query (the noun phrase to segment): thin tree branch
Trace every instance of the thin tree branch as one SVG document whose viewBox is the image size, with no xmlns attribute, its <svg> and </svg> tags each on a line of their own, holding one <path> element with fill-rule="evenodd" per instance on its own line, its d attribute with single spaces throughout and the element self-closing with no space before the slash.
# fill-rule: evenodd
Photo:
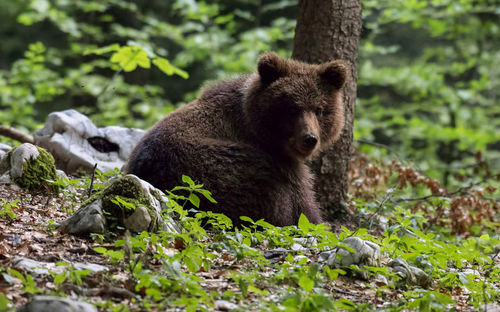
<svg viewBox="0 0 500 312">
<path fill-rule="evenodd" d="M 13 139 L 22 143 L 29 143 L 34 144 L 34 140 L 32 136 L 24 133 L 16 129 L 9 126 L 6 126 L 0 125 L 0 135 L 3 136 Z"/>
</svg>

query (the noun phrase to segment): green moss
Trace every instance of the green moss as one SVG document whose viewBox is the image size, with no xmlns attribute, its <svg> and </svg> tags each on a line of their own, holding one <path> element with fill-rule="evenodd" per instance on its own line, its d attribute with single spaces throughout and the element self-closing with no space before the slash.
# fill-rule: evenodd
<svg viewBox="0 0 500 312">
<path fill-rule="evenodd" d="M 158 218 L 154 208 L 146 191 L 143 189 L 138 181 L 129 176 L 124 176 L 116 179 L 105 189 L 93 195 L 82 204 L 83 207 L 98 199 L 102 199 L 102 207 L 106 213 L 106 218 L 111 219 L 109 223 L 117 222 L 119 226 L 123 226 L 123 220 L 130 216 L 135 211 L 126 209 L 114 203 L 113 200 L 116 200 L 116 196 L 119 196 L 129 203 L 133 204 L 135 207 L 142 206 L 146 207 L 151 217 L 151 221 L 148 231 L 157 231 L 158 227 Z"/>
<path fill-rule="evenodd" d="M 37 158 L 28 160 L 24 165 L 23 173 L 21 177 L 15 178 L 14 182 L 23 188 L 30 190 L 49 190 L 56 193 L 59 190 L 57 186 L 50 184 L 47 180 L 53 181 L 57 179 L 57 176 L 54 158 L 48 151 L 41 147 L 37 147 L 39 154 Z"/>
</svg>

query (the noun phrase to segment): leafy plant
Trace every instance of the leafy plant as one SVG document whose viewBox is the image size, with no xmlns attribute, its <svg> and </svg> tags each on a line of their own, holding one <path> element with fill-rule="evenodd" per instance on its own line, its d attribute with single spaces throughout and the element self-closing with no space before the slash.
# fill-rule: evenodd
<svg viewBox="0 0 500 312">
<path fill-rule="evenodd" d="M 18 203 L 19 205 L 20 200 L 16 200 L 9 202 L 4 198 L 0 198 L 1 202 L 0 203 L 0 218 L 5 218 L 9 220 L 13 220 L 17 218 L 17 217 L 16 213 L 11 209 L 14 208 L 18 208 Z"/>
<path fill-rule="evenodd" d="M 29 274 L 24 275 L 18 271 L 14 269 L 7 269 L 7 273 L 12 276 L 19 279 L 23 285 L 22 290 L 29 294 L 34 294 L 41 293 L 44 291 L 36 286 L 34 281 L 31 275 Z"/>
</svg>

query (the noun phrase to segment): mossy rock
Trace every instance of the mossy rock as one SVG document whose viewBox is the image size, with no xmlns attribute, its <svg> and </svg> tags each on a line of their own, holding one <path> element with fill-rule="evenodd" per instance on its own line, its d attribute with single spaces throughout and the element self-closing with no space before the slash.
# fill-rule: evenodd
<svg viewBox="0 0 500 312">
<path fill-rule="evenodd" d="M 127 209 L 122 206 L 115 203 L 117 196 L 136 207 L 142 206 L 146 208 L 151 218 L 151 220 L 148 231 L 158 231 L 159 211 L 156 210 L 151 200 L 155 200 L 152 196 L 156 197 L 155 194 L 151 195 L 149 194 L 147 189 L 143 186 L 138 178 L 134 176 L 127 175 L 110 180 L 108 187 L 101 191 L 96 193 L 84 202 L 82 204 L 82 208 L 97 200 L 102 200 L 102 208 L 106 215 L 109 224 L 115 223 L 120 226 L 124 226 L 124 220 L 129 217 L 134 213 L 135 209 Z"/>
<path fill-rule="evenodd" d="M 45 149 L 37 146 L 36 148 L 39 154 L 37 157 L 32 157 L 24 162 L 22 175 L 17 177 L 13 177 L 14 182 L 21 187 L 33 191 L 46 190 L 54 192 L 58 192 L 59 188 L 55 185 L 51 184 L 50 181 L 54 181 L 58 178 L 56 171 L 55 161 L 52 155 Z M 10 158 L 13 157 L 14 148 L 8 153 L 9 162 L 10 164 Z"/>
</svg>

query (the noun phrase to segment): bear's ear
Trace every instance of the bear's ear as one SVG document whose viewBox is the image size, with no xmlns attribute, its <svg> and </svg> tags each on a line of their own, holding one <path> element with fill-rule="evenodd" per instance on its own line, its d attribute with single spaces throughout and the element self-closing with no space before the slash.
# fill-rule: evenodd
<svg viewBox="0 0 500 312">
<path fill-rule="evenodd" d="M 342 88 L 348 75 L 349 71 L 347 65 L 344 61 L 340 60 L 336 60 L 320 65 L 318 71 L 320 78 L 338 90 Z"/>
<path fill-rule="evenodd" d="M 259 57 L 258 66 L 258 72 L 262 82 L 265 84 L 269 84 L 284 76 L 288 74 L 288 66 L 287 62 L 276 54 L 272 52 L 266 52 Z"/>
</svg>

